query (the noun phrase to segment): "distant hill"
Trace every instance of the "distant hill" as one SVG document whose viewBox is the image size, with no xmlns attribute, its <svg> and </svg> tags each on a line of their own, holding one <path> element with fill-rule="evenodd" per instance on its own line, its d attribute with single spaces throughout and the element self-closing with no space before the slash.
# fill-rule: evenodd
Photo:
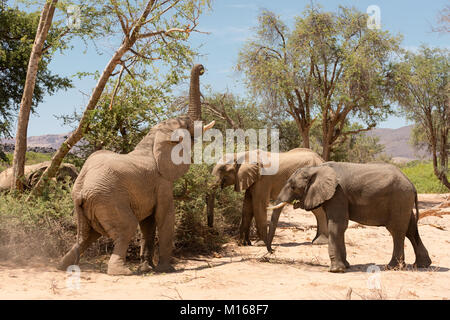
<svg viewBox="0 0 450 320">
<path fill-rule="evenodd" d="M 379 143 L 385 146 L 384 152 L 392 157 L 396 160 L 400 162 L 405 162 L 418 159 L 427 159 L 431 158 L 430 154 L 424 149 L 420 150 L 416 150 L 410 143 L 410 138 L 413 126 L 414 125 L 409 125 L 396 129 L 380 128 L 376 128 L 366 133 L 367 135 L 379 137 Z"/>
<path fill-rule="evenodd" d="M 379 137 L 379 143 L 385 146 L 385 153 L 400 162 L 405 162 L 418 159 L 429 159 L 430 157 L 429 153 L 425 150 L 421 150 L 417 151 L 409 142 L 413 125 L 409 125 L 397 129 L 379 128 L 374 129 L 366 133 L 366 135 Z M 52 134 L 28 137 L 28 148 L 45 148 L 58 149 L 60 145 L 64 142 L 69 133 L 65 133 L 61 134 Z M 0 142 L 4 144 L 14 145 L 16 139 L 1 139 Z M 4 151 L 10 152 L 8 149 Z"/>
<path fill-rule="evenodd" d="M 27 146 L 30 147 L 42 147 L 49 148 L 58 149 L 60 146 L 65 140 L 68 135 L 68 133 L 63 133 L 65 134 L 50 134 L 38 136 L 32 136 L 27 138 Z M 0 143 L 5 144 L 15 144 L 15 139 L 13 138 L 11 139 L 1 139 Z"/>
</svg>

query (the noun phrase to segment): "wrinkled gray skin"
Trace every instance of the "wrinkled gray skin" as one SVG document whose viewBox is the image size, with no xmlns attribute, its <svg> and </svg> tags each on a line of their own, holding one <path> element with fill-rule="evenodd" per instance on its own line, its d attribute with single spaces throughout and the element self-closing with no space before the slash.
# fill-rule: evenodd
<svg viewBox="0 0 450 320">
<path fill-rule="evenodd" d="M 189 170 L 189 164 L 175 164 L 171 159 L 172 149 L 180 142 L 171 140 L 172 133 L 177 129 L 187 129 L 193 138 L 194 128 L 194 120 L 199 120 L 201 115 L 199 76 L 204 73 L 203 65 L 195 65 L 191 73 L 190 102 L 187 116 L 167 120 L 153 127 L 130 154 L 118 154 L 108 151 L 98 151 L 91 155 L 85 163 L 75 184 L 72 193 L 75 210 L 78 216 L 78 226 L 79 240 L 63 258 L 58 268 L 64 270 L 69 266 L 76 263 L 80 254 L 92 243 L 102 235 L 112 238 L 114 242 L 114 249 L 108 264 L 107 273 L 113 275 L 128 275 L 132 272 L 124 264 L 129 243 L 139 225 L 143 236 L 141 247 L 141 268 L 147 271 L 149 264 L 157 271 L 173 271 L 170 261 L 172 250 L 174 230 L 174 221 L 173 182 Z M 156 227 L 158 228 L 159 246 L 159 260 L 156 268 L 153 263 L 154 244 Z"/>
<path fill-rule="evenodd" d="M 261 161 L 247 162 L 240 164 L 238 160 L 244 156 L 246 160 L 250 160 L 250 153 L 259 153 L 253 159 L 261 160 L 261 153 L 265 153 L 266 157 L 270 159 L 272 153 L 259 150 L 255 150 L 237 154 L 230 155 L 229 161 L 221 160 L 214 168 L 212 172 L 217 178 L 217 182 L 223 188 L 232 185 L 235 187 L 235 191 L 239 192 L 245 189 L 245 195 L 243 203 L 239 245 L 251 245 L 249 234 L 251 221 L 255 217 L 257 231 L 259 238 L 266 243 L 267 231 L 267 213 L 266 208 L 270 200 L 275 200 L 291 174 L 299 168 L 311 166 L 316 166 L 323 163 L 323 159 L 317 154 L 310 149 L 302 148 L 297 148 L 283 153 L 279 153 L 279 168 L 275 175 L 261 175 L 260 171 L 263 165 Z M 312 210 L 317 220 L 317 234 L 313 241 L 314 244 L 321 244 L 328 243 L 328 235 L 325 212 L 320 208 Z"/>
<path fill-rule="evenodd" d="M 349 266 L 346 256 L 344 234 L 350 220 L 366 225 L 375 226 L 385 226 L 392 236 L 394 244 L 393 255 L 388 267 L 404 267 L 404 242 L 405 236 L 410 240 L 416 256 L 415 267 L 428 267 L 432 262 L 419 236 L 417 225 L 418 216 L 417 199 L 417 193 L 415 187 L 401 171 L 393 165 L 377 163 L 373 164 L 363 164 L 328 162 L 320 166 L 298 170 L 291 176 L 278 197 L 277 202 L 282 203 L 289 203 L 297 200 L 297 206 L 307 210 L 311 210 L 320 206 L 325 210 L 328 220 L 329 240 L 328 247 L 331 263 L 330 272 L 344 272 Z M 268 251 L 272 252 L 271 246 L 281 209 L 273 210 L 269 231 L 267 247 Z M 416 208 L 416 216 L 413 211 L 414 204 Z"/>
<path fill-rule="evenodd" d="M 39 179 L 42 174 L 50 164 L 50 161 L 46 161 L 41 163 L 30 165 L 25 166 L 24 171 L 24 185 L 25 189 L 32 189 Z M 78 171 L 74 165 L 67 163 L 63 163 L 60 167 L 56 176 L 56 181 L 61 182 L 65 181 L 67 176 L 72 184 L 76 179 L 78 175 Z M 8 168 L 0 173 L 0 192 L 10 190 L 12 186 L 14 181 L 12 168 Z"/>
</svg>

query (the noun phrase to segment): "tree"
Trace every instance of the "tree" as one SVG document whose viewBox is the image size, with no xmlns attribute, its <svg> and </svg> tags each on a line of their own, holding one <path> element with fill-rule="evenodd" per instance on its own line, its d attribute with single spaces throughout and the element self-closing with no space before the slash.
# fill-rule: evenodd
<svg viewBox="0 0 450 320">
<path fill-rule="evenodd" d="M 140 3 L 136 3 L 134 7 L 127 1 L 110 0 L 106 7 L 110 8 L 111 15 L 104 18 L 114 30 L 113 26 L 119 26 L 117 31 L 122 37 L 121 43 L 101 73 L 89 99 L 78 126 L 70 135 L 53 156 L 51 164 L 42 175 L 40 180 L 32 191 L 32 195 L 40 194 L 44 184 L 55 175 L 63 159 L 74 145 L 82 138 L 89 126 L 90 112 L 95 109 L 107 83 L 117 67 L 121 66 L 122 71 L 115 74 L 120 76 L 123 71 L 130 72 L 129 68 L 140 61 L 158 70 L 152 63 L 156 60 L 161 60 L 170 70 L 167 75 L 175 80 L 180 79 L 191 60 L 193 54 L 186 42 L 191 32 L 196 30 L 199 16 L 205 6 L 209 6 L 209 0 L 150 0 Z"/>
<path fill-rule="evenodd" d="M 432 156 L 434 171 L 437 178 L 450 190 L 450 183 L 448 179 L 448 157 L 450 150 L 450 108 L 449 101 L 450 85 L 448 81 L 450 70 L 449 50 L 436 48 L 432 49 L 422 45 L 418 52 L 406 52 L 402 60 L 394 65 L 389 80 L 392 94 L 404 111 L 409 119 L 414 121 L 419 129 L 423 132 L 422 136 Z"/>
<path fill-rule="evenodd" d="M 47 54 L 51 56 L 54 51 L 68 48 L 68 41 L 75 35 L 88 35 L 93 39 L 99 34 L 97 26 L 102 26 L 99 22 L 98 17 L 103 13 L 102 9 L 97 11 L 94 6 L 78 6 L 80 15 L 75 18 L 85 21 L 90 21 L 88 26 L 86 22 L 83 27 L 74 26 L 66 24 L 66 17 L 64 17 L 57 22 L 52 31 L 50 31 L 57 4 L 63 12 L 69 13 L 72 4 L 71 0 L 62 1 L 58 4 L 58 0 L 46 0 L 41 13 L 34 41 L 28 63 L 25 81 L 20 106 L 17 124 L 16 139 L 13 162 L 13 174 L 15 181 L 12 188 L 20 191 L 24 189 L 22 182 L 24 171 L 26 148 L 27 150 L 27 133 L 29 118 L 32 106 L 37 78 L 41 65 L 42 57 Z"/>
<path fill-rule="evenodd" d="M 168 116 L 165 106 L 171 99 L 170 95 L 172 82 L 166 78 L 164 83 L 159 83 L 159 79 L 155 79 L 154 75 L 144 71 L 136 72 L 135 68 L 131 70 L 134 76 L 128 74 L 123 76 L 119 87 L 113 81 L 109 81 L 95 109 L 90 112 L 89 119 L 89 130 L 84 134 L 82 142 L 76 147 L 84 160 L 93 152 L 104 149 L 124 154 L 133 150 L 136 145 L 147 133 L 151 127 Z M 78 124 L 83 114 L 75 113 L 61 117 L 65 124 Z M 152 79 L 152 86 L 147 84 Z"/>
<path fill-rule="evenodd" d="M 450 33 L 450 5 L 447 4 L 438 14 L 437 21 L 437 26 L 432 28 L 433 32 L 437 32 L 443 34 Z"/>
<path fill-rule="evenodd" d="M 23 190 L 23 185 L 22 180 L 24 175 L 25 157 L 27 145 L 27 132 L 29 117 L 31 110 L 33 96 L 39 64 L 43 53 L 44 42 L 46 41 L 47 35 L 52 22 L 53 17 L 57 2 L 57 0 L 46 1 L 46 2 L 42 10 L 35 38 L 31 52 L 28 64 L 25 83 L 20 106 L 17 125 L 17 129 L 13 163 L 13 174 L 15 181 L 12 189 Z"/>
<path fill-rule="evenodd" d="M 14 115 L 19 106 L 24 88 L 26 75 L 25 71 L 29 60 L 32 46 L 39 20 L 39 15 L 36 13 L 28 13 L 12 8 L 4 8 L 0 10 L 0 135 L 7 136 L 11 136 L 11 127 Z M 52 74 L 48 67 L 51 61 L 52 56 L 46 51 L 41 59 L 36 77 L 36 83 L 34 92 L 31 103 L 31 111 L 38 106 L 43 100 L 45 93 L 53 94 L 58 90 L 72 87 L 71 82 L 68 78 Z"/>
<path fill-rule="evenodd" d="M 366 15 L 356 10 L 342 7 L 336 13 L 326 12 L 308 6 L 302 17 L 296 17 L 295 28 L 291 31 L 273 12 L 265 11 L 260 15 L 255 39 L 248 42 L 240 52 L 237 68 L 245 74 L 247 84 L 256 98 L 260 100 L 265 108 L 275 110 L 277 114 L 291 116 L 295 121 L 305 147 L 310 147 L 309 137 L 311 128 L 315 121 L 321 122 L 323 149 L 322 158 L 329 160 L 333 146 L 341 136 L 350 135 L 369 130 L 391 113 L 384 90 L 384 79 L 389 66 L 388 62 L 391 55 L 398 50 L 400 38 L 391 36 L 387 31 L 368 29 Z M 356 130 L 345 131 L 346 122 L 350 117 L 360 119 L 366 126 Z"/>
</svg>

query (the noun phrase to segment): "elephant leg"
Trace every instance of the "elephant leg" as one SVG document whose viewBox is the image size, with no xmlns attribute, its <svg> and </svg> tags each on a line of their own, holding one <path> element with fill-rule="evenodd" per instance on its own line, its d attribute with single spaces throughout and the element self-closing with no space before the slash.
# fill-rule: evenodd
<svg viewBox="0 0 450 320">
<path fill-rule="evenodd" d="M 253 209 L 258 237 L 267 245 L 267 227 L 268 229 L 267 220 L 267 211 L 266 209 L 268 205 L 269 199 L 269 191 L 259 193 L 258 198 L 254 195 L 258 193 L 255 190 L 252 199 Z"/>
<path fill-rule="evenodd" d="M 344 236 L 346 228 L 345 224 L 341 222 L 337 222 L 330 219 L 328 223 L 329 233 L 329 237 L 328 250 L 331 263 L 329 271 L 332 272 L 345 272 L 345 270 L 349 265 L 346 259 L 345 237 Z"/>
<path fill-rule="evenodd" d="M 65 270 L 71 265 L 76 264 L 79 257 L 90 245 L 98 239 L 101 235 L 91 228 L 84 237 L 80 235 L 81 238 L 79 243 L 76 243 L 70 250 L 61 260 L 57 267 L 60 270 Z"/>
<path fill-rule="evenodd" d="M 162 193 L 160 197 L 159 196 L 155 216 L 158 230 L 159 250 L 159 260 L 155 271 L 160 272 L 168 272 L 175 271 L 174 267 L 171 265 L 170 260 L 172 255 L 174 234 L 175 214 L 174 205 L 172 197 L 172 190 Z"/>
<path fill-rule="evenodd" d="M 395 230 L 389 229 L 387 230 L 391 233 L 393 240 L 393 254 L 391 260 L 388 265 L 388 269 L 400 268 L 400 269 L 404 267 L 405 266 L 404 257 L 404 245 L 405 233 L 398 230 Z"/>
<path fill-rule="evenodd" d="M 246 191 L 243 204 L 242 213 L 242 218 L 240 228 L 239 245 L 252 245 L 252 244 L 249 237 L 250 233 L 250 227 L 253 216 L 253 209 L 251 193 L 248 189 Z"/>
<path fill-rule="evenodd" d="M 337 189 L 335 195 L 324 206 L 324 210 L 328 219 L 328 250 L 331 263 L 329 271 L 332 272 L 345 272 L 345 269 L 350 266 L 346 259 L 345 232 L 348 226 L 349 215 L 348 208 L 348 202 L 341 189 Z"/>
<path fill-rule="evenodd" d="M 113 204 L 104 208 L 100 208 L 96 214 L 97 219 L 106 232 L 114 241 L 114 247 L 113 252 L 108 263 L 107 273 L 110 275 L 131 275 L 132 273 L 125 265 L 126 255 L 129 244 L 135 233 L 137 228 L 138 222 L 131 209 L 131 208 L 121 204 L 115 205 Z"/>
<path fill-rule="evenodd" d="M 428 268 L 431 264 L 431 260 L 429 256 L 428 252 L 421 240 L 418 230 L 417 226 L 416 219 L 412 213 L 409 224 L 406 236 L 410 241 L 413 247 L 416 258 L 414 265 L 419 268 Z"/>
<path fill-rule="evenodd" d="M 140 227 L 142 235 L 140 253 L 141 266 L 140 267 L 141 271 L 150 271 L 150 265 L 153 269 L 155 266 L 153 261 L 155 246 L 155 241 L 156 227 L 155 214 L 152 213 L 149 217 L 139 222 Z"/>
<path fill-rule="evenodd" d="M 327 219 L 326 214 L 322 207 L 321 207 L 312 211 L 316 219 L 317 225 L 317 232 L 315 237 L 312 241 L 312 244 L 317 245 L 329 244 L 328 243 L 328 223 Z"/>
</svg>

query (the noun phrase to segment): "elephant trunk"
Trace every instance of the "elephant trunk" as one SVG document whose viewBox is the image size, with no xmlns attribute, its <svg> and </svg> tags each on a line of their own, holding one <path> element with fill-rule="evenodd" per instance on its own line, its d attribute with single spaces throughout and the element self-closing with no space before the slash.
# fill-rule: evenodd
<svg viewBox="0 0 450 320">
<path fill-rule="evenodd" d="M 266 245 L 268 252 L 272 253 L 273 251 L 271 247 L 271 246 L 273 239 L 280 215 L 283 209 L 283 207 L 288 203 L 283 202 L 281 203 L 275 207 L 271 217 L 271 220 L 269 228 L 269 233 L 268 233 Z"/>
<path fill-rule="evenodd" d="M 189 102 L 188 115 L 192 121 L 197 121 L 201 120 L 201 102 L 200 98 L 201 96 L 200 89 L 199 78 L 204 72 L 204 68 L 202 64 L 197 64 L 192 68 L 191 73 L 190 85 L 189 98 Z"/>
</svg>

